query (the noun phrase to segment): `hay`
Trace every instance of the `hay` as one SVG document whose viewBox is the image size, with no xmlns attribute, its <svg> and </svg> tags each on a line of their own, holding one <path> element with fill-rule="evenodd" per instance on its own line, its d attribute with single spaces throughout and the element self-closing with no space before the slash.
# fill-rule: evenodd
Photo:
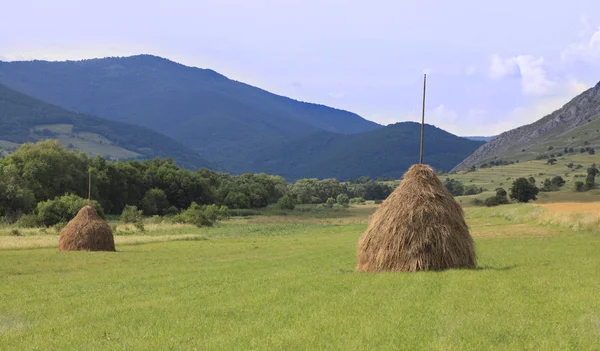
<svg viewBox="0 0 600 351">
<path fill-rule="evenodd" d="M 438 271 L 453 268 L 476 268 L 476 255 L 473 241 L 464 218 L 463 210 L 437 177 L 431 167 L 419 164 L 411 167 L 406 173 L 402 182 L 374 213 L 367 229 L 360 238 L 358 246 L 358 262 L 356 270 L 367 272 L 392 271 L 412 272 L 424 270 Z"/>
<path fill-rule="evenodd" d="M 115 251 L 114 239 L 112 231 L 109 225 L 100 218 L 92 206 L 86 204 L 78 213 L 60 232 L 59 245 L 59 251 Z"/>
</svg>

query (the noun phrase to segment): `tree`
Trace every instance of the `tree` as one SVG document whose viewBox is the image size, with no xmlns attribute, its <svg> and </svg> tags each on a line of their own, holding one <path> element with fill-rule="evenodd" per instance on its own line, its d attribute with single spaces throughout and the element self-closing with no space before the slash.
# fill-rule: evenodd
<svg viewBox="0 0 600 351">
<path fill-rule="evenodd" d="M 449 192 L 454 196 L 460 196 L 464 194 L 464 187 L 463 183 L 455 179 L 446 178 L 444 182 L 444 185 Z"/>
<path fill-rule="evenodd" d="M 558 188 L 562 187 L 566 182 L 565 181 L 561 176 L 556 176 L 552 178 L 551 183 L 553 187 Z"/>
<path fill-rule="evenodd" d="M 585 188 L 590 189 L 594 188 L 595 184 L 595 177 L 599 172 L 595 164 L 592 164 L 587 170 L 587 175 L 585 183 Z"/>
<path fill-rule="evenodd" d="M 164 215 L 166 210 L 169 208 L 169 202 L 165 193 L 162 189 L 154 188 L 147 191 L 144 197 L 141 201 L 140 205 L 144 215 L 148 216 L 159 215 Z"/>
<path fill-rule="evenodd" d="M 61 222 L 66 223 L 76 216 L 80 209 L 88 204 L 88 200 L 73 194 L 66 194 L 66 195 L 54 198 L 54 199 L 37 203 L 37 211 L 40 222 L 46 226 L 51 226 Z M 105 217 L 103 209 L 98 202 L 92 200 L 91 204 L 95 209 L 99 217 L 103 218 Z"/>
<path fill-rule="evenodd" d="M 287 194 L 283 196 L 282 196 L 277 203 L 277 205 L 280 209 L 285 210 L 294 210 L 295 206 L 294 200 L 293 197 L 288 194 Z"/>
<path fill-rule="evenodd" d="M 515 200 L 519 202 L 525 203 L 531 200 L 536 200 L 539 190 L 536 186 L 531 184 L 531 183 L 528 179 L 521 177 L 514 181 L 510 190 L 510 198 Z"/>
</svg>

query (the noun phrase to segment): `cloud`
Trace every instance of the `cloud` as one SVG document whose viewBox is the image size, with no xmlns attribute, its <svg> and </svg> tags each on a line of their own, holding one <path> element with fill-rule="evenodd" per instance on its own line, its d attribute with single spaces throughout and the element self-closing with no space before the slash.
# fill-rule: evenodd
<svg viewBox="0 0 600 351">
<path fill-rule="evenodd" d="M 553 80 L 548 79 L 546 70 L 544 68 L 545 61 L 543 57 L 535 57 L 531 55 L 519 55 L 507 58 L 503 58 L 497 55 L 492 55 L 489 74 L 491 79 L 498 80 L 508 77 L 520 77 L 522 93 L 526 95 L 537 96 L 543 96 L 551 93 L 556 84 Z"/>
<path fill-rule="evenodd" d="M 588 40 L 572 44 L 563 50 L 561 54 L 561 59 L 564 63 L 571 64 L 582 62 L 594 64 L 597 64 L 600 59 L 600 27 L 591 36 Z"/>
</svg>

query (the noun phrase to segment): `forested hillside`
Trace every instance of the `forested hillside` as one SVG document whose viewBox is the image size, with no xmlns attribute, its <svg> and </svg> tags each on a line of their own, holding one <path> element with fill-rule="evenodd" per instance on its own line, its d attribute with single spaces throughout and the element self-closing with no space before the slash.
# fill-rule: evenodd
<svg viewBox="0 0 600 351">
<path fill-rule="evenodd" d="M 320 105 L 301 102 L 273 94 L 266 91 L 228 78 L 211 70 L 185 66 L 159 57 L 147 55 L 129 57 L 60 62 L 32 61 L 24 62 L 0 62 L 0 82 L 24 93 L 71 110 L 147 127 L 171 137 L 227 166 L 246 156 L 245 150 L 271 145 L 322 130 L 345 134 L 358 133 L 375 129 L 380 126 L 353 113 Z"/>
<path fill-rule="evenodd" d="M 201 157 L 196 152 L 161 134 L 142 127 L 104 119 L 92 116 L 75 113 L 30 97 L 0 84 L 0 146 L 6 154 L 15 149 L 22 143 L 52 138 L 60 140 L 65 146 L 70 146 L 91 155 L 100 155 L 106 158 L 117 159 L 149 159 L 157 157 L 169 157 L 175 160 L 179 165 L 194 169 L 210 166 L 210 163 Z"/>
</svg>

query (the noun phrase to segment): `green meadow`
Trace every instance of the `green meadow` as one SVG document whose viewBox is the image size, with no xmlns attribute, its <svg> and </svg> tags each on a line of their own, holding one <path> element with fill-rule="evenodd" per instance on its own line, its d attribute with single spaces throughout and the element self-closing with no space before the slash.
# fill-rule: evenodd
<svg viewBox="0 0 600 351">
<path fill-rule="evenodd" d="M 210 229 L 147 222 L 145 233 L 120 224 L 116 232 L 117 253 L 58 253 L 56 232 L 33 229 L 12 237 L 10 228 L 0 228 L 0 350 L 212 350 L 253 349 L 297 350 L 301 349 L 378 350 L 416 349 L 431 350 L 600 350 L 600 236 L 597 231 L 598 217 L 595 207 L 587 214 L 569 214 L 567 205 L 554 209 L 530 204 L 466 209 L 467 219 L 476 242 L 479 259 L 477 270 L 454 270 L 439 272 L 366 274 L 354 272 L 356 244 L 375 206 L 352 206 L 349 210 L 324 216 L 307 214 L 263 215 L 227 220 Z"/>
</svg>

